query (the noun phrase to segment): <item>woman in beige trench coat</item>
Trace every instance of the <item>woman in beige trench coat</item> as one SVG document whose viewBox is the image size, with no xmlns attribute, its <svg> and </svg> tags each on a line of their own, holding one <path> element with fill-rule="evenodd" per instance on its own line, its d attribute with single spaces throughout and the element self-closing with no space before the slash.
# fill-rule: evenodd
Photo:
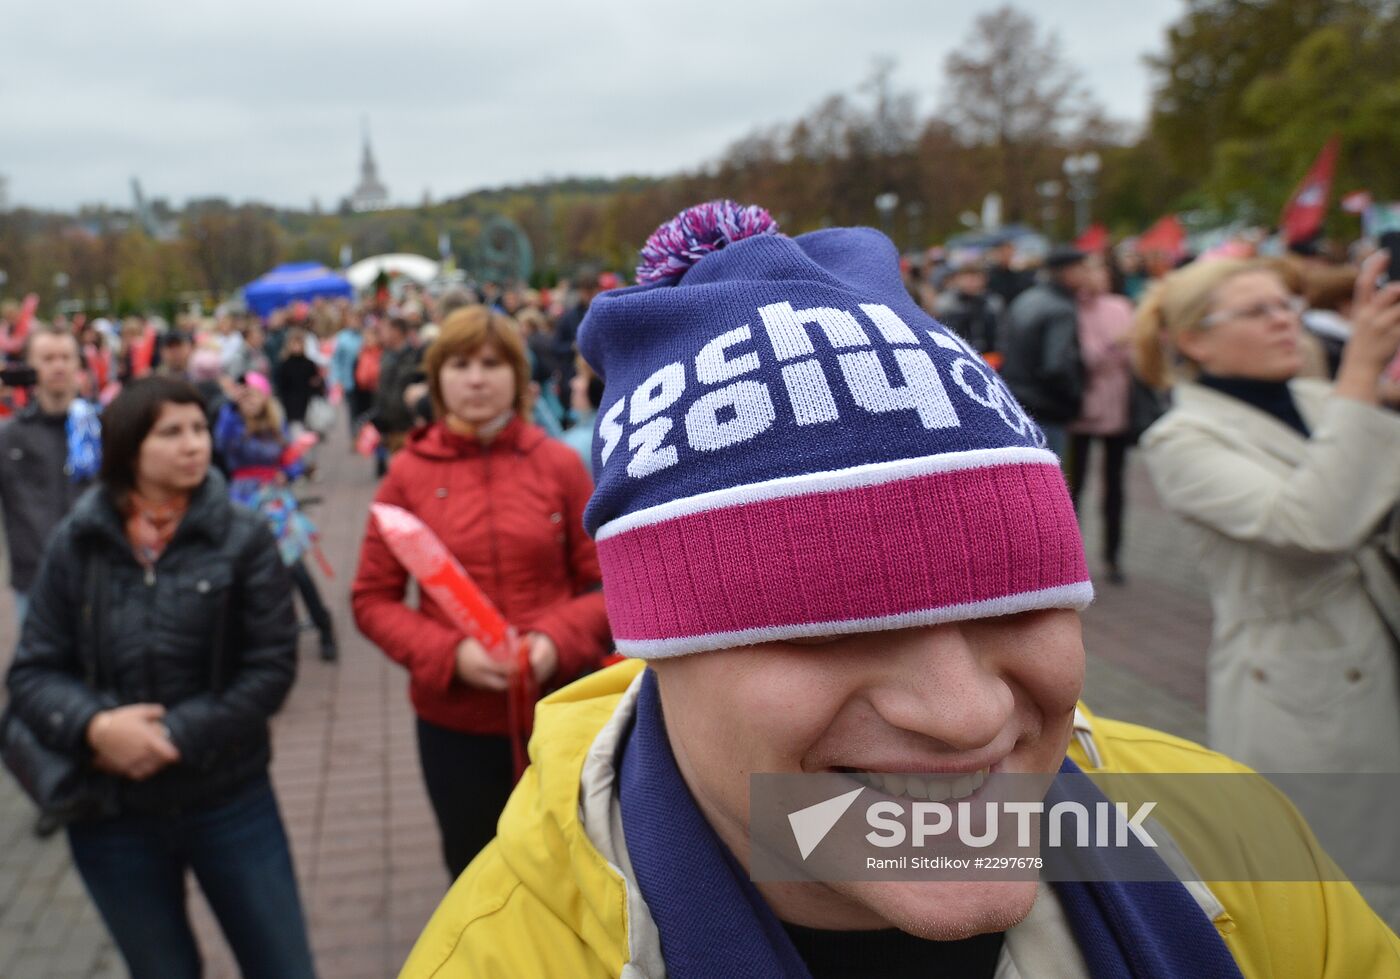
<svg viewBox="0 0 1400 979">
<path fill-rule="evenodd" d="M 1260 770 L 1280 772 L 1400 771 L 1400 684 L 1393 622 L 1400 621 L 1400 592 L 1385 567 L 1386 535 L 1400 500 L 1400 414 L 1378 403 L 1378 381 L 1400 342 L 1400 284 L 1374 289 L 1380 256 L 1360 275 L 1354 327 L 1335 385 L 1293 378 L 1302 366 L 1301 327 L 1295 304 L 1279 278 L 1262 266 L 1234 261 L 1192 265 L 1170 276 L 1143 302 L 1138 319 L 1138 357 L 1147 380 L 1163 380 L 1166 357 L 1174 355 L 1179 368 L 1173 407 L 1143 438 L 1146 462 L 1165 506 L 1184 517 L 1211 594 L 1214 613 L 1207 702 L 1210 745 Z"/>
<path fill-rule="evenodd" d="M 1214 617 L 1208 664 L 1207 727 L 1211 746 L 1261 771 L 1281 773 L 1400 773 L 1400 588 L 1393 570 L 1400 519 L 1400 414 L 1379 403 L 1379 380 L 1400 344 L 1400 283 L 1376 289 L 1383 255 L 1362 267 L 1349 342 L 1335 384 L 1295 378 L 1303 364 L 1298 304 L 1275 274 L 1259 264 L 1238 262 L 1197 263 L 1169 276 L 1146 297 L 1138 314 L 1135 352 L 1146 381 L 1165 383 L 1171 359 L 1176 377 L 1173 408 L 1144 434 L 1142 444 L 1151 477 L 1166 506 L 1183 517 L 1211 595 Z M 1400 864 L 1384 780 L 1362 777 L 1339 782 L 1317 779 L 1293 783 L 1292 798 L 1313 824 L 1345 867 Z M 1400 888 L 1389 876 L 1357 885 L 1391 927 L 1400 927 Z"/>
</svg>

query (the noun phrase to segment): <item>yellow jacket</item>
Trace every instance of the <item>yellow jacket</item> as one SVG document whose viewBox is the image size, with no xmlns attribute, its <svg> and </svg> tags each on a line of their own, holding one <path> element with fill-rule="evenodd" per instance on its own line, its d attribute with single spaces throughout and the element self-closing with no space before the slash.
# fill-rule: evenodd
<svg viewBox="0 0 1400 979">
<path fill-rule="evenodd" d="M 632 713 L 642 662 L 629 660 L 555 692 L 538 706 L 530 767 L 503 812 L 498 835 L 453 886 L 422 933 L 401 973 L 401 979 L 535 979 L 539 977 L 655 979 L 664 975 L 659 938 L 637 888 L 621 840 L 612 761 Z M 1262 979 L 1400 979 L 1400 943 L 1347 882 L 1262 883 L 1245 881 L 1187 885 L 1212 919 L 1244 976 Z M 1227 773 L 1248 771 L 1225 757 L 1181 739 L 1130 724 L 1095 718 L 1081 709 L 1069 755 L 1087 773 Z M 1044 886 L 1030 917 L 1007 933 L 1002 975 L 1028 977 L 1088 975 L 1064 923 Z M 1174 824 L 1170 832 L 1188 855 L 1205 834 Z M 1306 827 L 1286 805 L 1279 806 L 1285 820 L 1293 820 L 1306 846 L 1316 847 Z"/>
</svg>

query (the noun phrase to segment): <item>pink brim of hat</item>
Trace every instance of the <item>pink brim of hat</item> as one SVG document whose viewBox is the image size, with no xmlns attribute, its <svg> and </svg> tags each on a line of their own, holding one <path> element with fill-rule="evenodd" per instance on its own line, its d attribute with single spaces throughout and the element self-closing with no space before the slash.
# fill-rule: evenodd
<svg viewBox="0 0 1400 979">
<path fill-rule="evenodd" d="M 686 498 L 620 517 L 598 529 L 597 540 L 609 617 L 618 651 L 633 657 L 658 658 L 794 638 L 906 628 L 1048 608 L 1086 608 L 1093 593 L 1075 514 L 1057 458 L 1044 449 L 1012 447 L 973 450 L 801 475 Z"/>
</svg>

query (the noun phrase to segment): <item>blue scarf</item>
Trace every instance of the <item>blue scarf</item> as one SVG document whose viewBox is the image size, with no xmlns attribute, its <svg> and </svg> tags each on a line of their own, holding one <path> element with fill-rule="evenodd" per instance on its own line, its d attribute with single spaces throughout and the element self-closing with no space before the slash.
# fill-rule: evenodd
<svg viewBox="0 0 1400 979">
<path fill-rule="evenodd" d="M 85 483 L 97 477 L 101 466 L 101 427 L 97 412 L 93 405 L 81 398 L 76 398 L 70 405 L 65 422 L 65 432 L 67 444 L 66 468 L 70 481 L 75 484 Z"/>
<path fill-rule="evenodd" d="M 810 979 L 810 974 L 780 923 L 745 872 L 702 815 L 681 776 L 667 738 L 655 676 L 649 669 L 644 675 L 633 726 L 625 744 L 619 774 L 622 824 L 628 852 L 641 892 L 658 927 L 667 973 L 673 979 L 759 975 L 785 979 Z M 1095 979 L 1178 979 L 1184 977 L 1239 979 L 1240 972 L 1214 927 L 1180 883 L 1054 883 L 1080 948 Z M 1061 772 L 1079 772 L 1067 758 Z"/>
</svg>

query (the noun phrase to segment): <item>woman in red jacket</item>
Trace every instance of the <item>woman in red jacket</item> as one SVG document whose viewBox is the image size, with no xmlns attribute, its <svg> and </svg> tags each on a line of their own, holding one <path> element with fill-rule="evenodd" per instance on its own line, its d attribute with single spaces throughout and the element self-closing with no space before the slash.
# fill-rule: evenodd
<svg viewBox="0 0 1400 979">
<path fill-rule="evenodd" d="M 595 546 L 582 529 L 582 514 L 593 484 L 577 453 L 525 421 L 530 371 L 523 339 L 511 320 L 477 305 L 449 315 L 423 361 L 438 422 L 411 434 L 404 451 L 396 454 L 375 499 L 412 511 L 434 532 L 529 643 L 530 663 L 541 690 L 559 686 L 597 665 L 611 644 Z M 420 594 L 416 609 L 405 602 L 408 574 L 395 560 L 371 520 L 366 532 L 351 601 L 360 631 L 410 671 L 410 697 L 416 714 L 420 757 L 427 789 L 441 830 L 446 864 L 454 879 L 491 838 L 514 779 L 508 731 L 505 668 L 473 640 L 464 636 L 427 594 Z"/>
</svg>

